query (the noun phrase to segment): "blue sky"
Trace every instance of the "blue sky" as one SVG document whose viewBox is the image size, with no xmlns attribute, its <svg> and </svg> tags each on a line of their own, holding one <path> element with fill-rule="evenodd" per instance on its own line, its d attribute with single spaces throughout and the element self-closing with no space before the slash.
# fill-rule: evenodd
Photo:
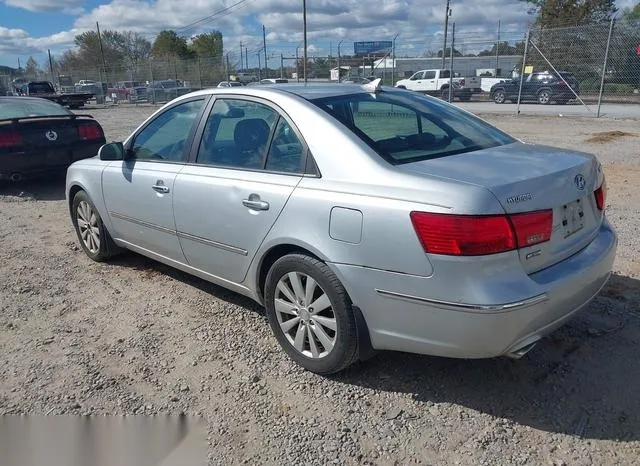
<svg viewBox="0 0 640 466">
<path fill-rule="evenodd" d="M 101 29 L 130 30 L 141 33 L 151 40 L 158 31 L 164 28 L 178 29 L 185 37 L 214 28 L 223 32 L 226 51 L 239 52 L 239 42 L 247 43 L 253 53 L 261 46 L 262 23 L 268 28 L 267 45 L 270 53 L 293 56 L 302 39 L 301 1 L 295 0 L 137 0 L 0 0 L 0 64 L 16 67 L 19 57 L 23 66 L 30 55 L 43 64 L 48 48 L 55 55 L 73 46 L 73 36 L 94 27 L 99 20 Z M 440 42 L 446 0 L 308 0 L 308 21 L 309 51 L 311 55 L 326 56 L 330 49 L 336 54 L 337 43 L 342 40 L 348 51 L 354 40 L 389 40 L 398 33 L 397 48 L 399 55 L 420 55 L 427 50 L 437 50 Z M 502 38 L 513 40 L 521 38 L 531 18 L 526 4 L 517 0 L 451 0 L 452 20 L 456 22 L 459 43 L 486 41 L 488 46 L 495 40 L 498 19 L 502 24 Z M 217 11 L 230 8 L 209 21 L 187 29 L 186 26 Z M 620 8 L 631 6 L 637 0 L 617 0 Z M 250 61 L 258 59 L 252 54 Z"/>
</svg>

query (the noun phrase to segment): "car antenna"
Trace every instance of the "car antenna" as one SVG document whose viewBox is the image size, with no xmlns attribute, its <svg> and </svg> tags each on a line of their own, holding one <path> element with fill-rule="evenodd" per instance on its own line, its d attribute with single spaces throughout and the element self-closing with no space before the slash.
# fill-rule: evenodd
<svg viewBox="0 0 640 466">
<path fill-rule="evenodd" d="M 371 93 L 376 93 L 381 92 L 382 88 L 380 84 L 382 80 L 381 78 L 377 78 L 369 83 L 367 83 L 361 86 L 363 90 L 364 90 Z"/>
</svg>

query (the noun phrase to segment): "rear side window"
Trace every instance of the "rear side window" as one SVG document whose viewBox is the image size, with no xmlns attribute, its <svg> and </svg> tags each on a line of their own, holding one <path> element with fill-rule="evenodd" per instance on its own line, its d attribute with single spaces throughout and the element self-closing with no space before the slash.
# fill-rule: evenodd
<svg viewBox="0 0 640 466">
<path fill-rule="evenodd" d="M 465 153 L 512 143 L 514 139 L 483 121 L 459 109 L 435 99 L 411 93 L 391 91 L 374 94 L 359 94 L 319 99 L 312 101 L 349 128 L 381 156 L 391 163 L 398 164 Z"/>
</svg>

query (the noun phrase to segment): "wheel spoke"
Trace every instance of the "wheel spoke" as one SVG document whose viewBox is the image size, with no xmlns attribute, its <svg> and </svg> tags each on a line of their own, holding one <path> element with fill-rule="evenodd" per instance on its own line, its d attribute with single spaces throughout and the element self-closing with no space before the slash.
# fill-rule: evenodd
<svg viewBox="0 0 640 466">
<path fill-rule="evenodd" d="M 304 302 L 306 306 L 307 305 L 312 302 L 313 298 L 316 288 L 316 283 L 314 279 L 309 276 L 307 276 L 305 288 L 305 298 Z"/>
<path fill-rule="evenodd" d="M 305 293 L 302 286 L 300 279 L 300 275 L 296 272 L 291 272 L 287 275 L 289 279 L 295 294 L 296 301 L 304 300 Z"/>
<path fill-rule="evenodd" d="M 286 283 L 281 279 L 278 283 L 277 288 L 291 303 L 296 303 L 296 301 L 295 297 L 293 293 Z"/>
<path fill-rule="evenodd" d="M 89 234 L 89 230 L 85 228 L 81 230 L 81 234 L 83 241 L 85 241 L 86 243 Z"/>
<path fill-rule="evenodd" d="M 317 344 L 313 335 L 313 331 L 311 330 L 311 326 L 307 326 L 307 330 L 308 334 L 307 335 L 311 352 L 313 358 L 317 358 L 320 356 L 320 352 L 318 348 Z"/>
<path fill-rule="evenodd" d="M 328 328 L 336 332 L 337 328 L 336 320 L 328 317 L 317 315 L 313 317 L 313 322 L 318 323 L 324 327 Z"/>
<path fill-rule="evenodd" d="M 297 330 L 294 342 L 294 346 L 297 351 L 302 352 L 303 350 L 304 339 L 306 331 L 305 330 L 305 326 L 300 322 Z"/>
<path fill-rule="evenodd" d="M 310 327 L 314 333 L 327 352 L 331 351 L 334 345 L 334 344 L 330 337 L 326 333 L 322 327 L 318 325 L 314 325 Z"/>
<path fill-rule="evenodd" d="M 88 244 L 87 246 L 90 251 L 93 251 L 94 247 L 94 241 L 93 236 L 89 233 L 88 232 L 87 240 Z"/>
<path fill-rule="evenodd" d="M 297 308 L 292 304 L 281 299 L 275 299 L 275 307 L 276 311 L 282 314 L 285 314 L 297 316 L 298 315 Z"/>
<path fill-rule="evenodd" d="M 314 309 L 313 310 L 310 315 L 315 315 L 323 311 L 332 305 L 327 295 L 324 292 L 319 298 L 309 305 L 309 309 L 310 308 Z"/>
<path fill-rule="evenodd" d="M 300 323 L 300 317 L 295 317 L 282 323 L 280 325 L 284 333 L 288 333 L 294 326 Z"/>
</svg>

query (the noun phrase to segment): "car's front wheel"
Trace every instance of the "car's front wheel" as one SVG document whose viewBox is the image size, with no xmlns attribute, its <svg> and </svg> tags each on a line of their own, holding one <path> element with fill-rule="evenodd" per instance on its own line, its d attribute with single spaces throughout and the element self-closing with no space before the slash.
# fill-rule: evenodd
<svg viewBox="0 0 640 466">
<path fill-rule="evenodd" d="M 497 104 L 502 104 L 506 102 L 506 95 L 504 91 L 505 90 L 498 89 L 500 90 L 496 90 L 493 94 L 493 101 Z"/>
<path fill-rule="evenodd" d="M 98 262 L 102 262 L 117 254 L 120 250 L 115 244 L 107 231 L 97 210 L 85 191 L 80 191 L 73 197 L 71 213 L 72 220 L 78 239 L 83 250 L 89 258 Z"/>
<path fill-rule="evenodd" d="M 342 370 L 358 359 L 358 343 L 355 317 L 348 294 L 336 276 L 326 264 L 312 257 L 302 254 L 291 254 L 281 258 L 274 263 L 267 275 L 265 286 L 265 305 L 270 325 L 279 343 L 286 353 L 297 363 L 308 370 L 320 374 L 330 374 Z"/>
</svg>

